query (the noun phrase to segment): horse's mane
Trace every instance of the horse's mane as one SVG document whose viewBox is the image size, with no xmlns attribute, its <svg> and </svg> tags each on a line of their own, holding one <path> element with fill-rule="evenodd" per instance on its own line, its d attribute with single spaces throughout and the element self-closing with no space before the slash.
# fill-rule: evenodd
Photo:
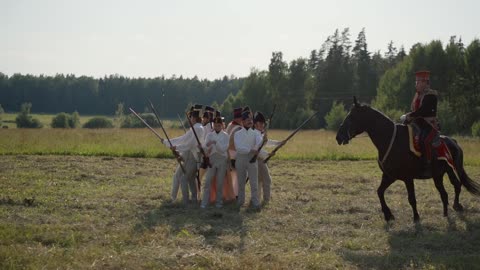
<svg viewBox="0 0 480 270">
<path fill-rule="evenodd" d="M 363 102 L 360 106 L 360 107 L 369 109 L 370 110 L 379 115 L 387 120 L 391 122 L 395 122 L 393 120 L 382 112 L 377 109 L 374 108 L 367 104 L 363 104 Z"/>
</svg>

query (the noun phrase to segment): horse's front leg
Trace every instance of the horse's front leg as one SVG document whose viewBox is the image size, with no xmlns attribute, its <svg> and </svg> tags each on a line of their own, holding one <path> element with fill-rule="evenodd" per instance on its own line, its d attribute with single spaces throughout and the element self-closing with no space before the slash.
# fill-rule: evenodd
<svg viewBox="0 0 480 270">
<path fill-rule="evenodd" d="M 408 200 L 412 208 L 414 217 L 413 216 L 414 222 L 418 222 L 420 218 L 419 219 L 419 215 L 417 211 L 416 200 L 414 185 L 414 183 L 413 179 L 404 180 L 408 194 Z"/>
<path fill-rule="evenodd" d="M 448 216 L 448 195 L 443 184 L 443 175 L 439 175 L 441 176 L 434 176 L 434 182 L 436 187 L 440 194 L 443 205 L 444 218 Z"/>
<path fill-rule="evenodd" d="M 395 218 L 385 201 L 384 194 L 386 190 L 386 189 L 396 180 L 389 177 L 384 173 L 382 176 L 382 180 L 380 185 L 378 189 L 377 188 L 377 193 L 379 198 L 384 216 L 386 221 L 394 220 Z"/>
</svg>

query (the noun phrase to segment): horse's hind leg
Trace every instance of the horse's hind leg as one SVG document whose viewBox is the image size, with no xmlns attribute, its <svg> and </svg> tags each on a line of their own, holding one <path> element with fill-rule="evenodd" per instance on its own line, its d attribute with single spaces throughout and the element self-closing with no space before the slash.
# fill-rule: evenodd
<svg viewBox="0 0 480 270">
<path fill-rule="evenodd" d="M 394 216 L 391 212 L 385 201 L 384 195 L 385 191 L 385 190 L 396 180 L 389 177 L 385 174 L 383 174 L 381 183 L 378 189 L 377 188 L 377 193 L 381 204 L 384 215 L 386 221 L 395 220 Z"/>
<path fill-rule="evenodd" d="M 463 207 L 460 203 L 459 201 L 459 197 L 461 190 L 461 182 L 456 177 L 454 173 L 451 169 L 447 169 L 448 176 L 451 183 L 454 187 L 455 193 L 455 197 L 454 201 L 453 208 L 455 211 L 463 211 Z"/>
<path fill-rule="evenodd" d="M 419 215 L 417 211 L 416 200 L 414 185 L 413 179 L 409 179 L 404 181 L 408 194 L 408 200 L 412 208 L 414 217 L 414 222 L 418 222 L 420 218 L 419 219 Z"/>
<path fill-rule="evenodd" d="M 439 175 L 441 176 L 435 176 L 434 178 L 434 182 L 436 187 L 440 194 L 442 201 L 443 205 L 444 215 L 446 218 L 448 215 L 448 195 L 444 187 L 443 182 L 443 175 Z"/>
</svg>

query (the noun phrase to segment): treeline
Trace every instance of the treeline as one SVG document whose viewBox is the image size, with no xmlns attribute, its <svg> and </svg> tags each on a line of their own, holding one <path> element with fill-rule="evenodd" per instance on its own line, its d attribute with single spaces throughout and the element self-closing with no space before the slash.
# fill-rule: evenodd
<svg viewBox="0 0 480 270">
<path fill-rule="evenodd" d="M 0 103 L 5 111 L 19 111 L 22 103 L 32 103 L 32 112 L 39 113 L 78 112 L 82 114 L 91 114 L 113 115 L 118 105 L 122 102 L 126 108 L 131 107 L 135 108 L 139 111 L 144 111 L 148 98 L 156 105 L 162 117 L 177 117 L 177 113 L 182 114 L 191 102 L 206 104 L 213 104 L 222 103 L 229 94 L 238 92 L 242 85 L 244 79 L 226 76 L 221 79 L 211 81 L 207 80 L 200 80 L 196 77 L 192 78 L 175 77 L 167 78 L 163 77 L 153 78 L 130 78 L 122 76 L 114 75 L 98 79 L 91 77 L 59 74 L 55 76 L 39 76 L 15 74 L 10 77 L 0 72 Z"/>
<path fill-rule="evenodd" d="M 230 94 L 223 104 L 223 110 L 229 111 L 234 107 L 244 104 L 270 112 L 274 104 L 280 105 L 279 115 L 274 121 L 274 128 L 293 128 L 315 111 L 319 111 L 319 117 L 309 125 L 313 128 L 337 127 L 340 115 L 338 105 L 342 104 L 348 110 L 352 101 L 352 95 L 357 96 L 363 103 L 370 103 L 375 107 L 385 112 L 394 120 L 398 120 L 400 115 L 410 111 L 410 104 L 415 92 L 415 71 L 429 69 L 432 73 L 431 82 L 432 88 L 440 92 L 439 117 L 445 134 L 460 133 L 471 134 L 474 123 L 480 119 L 480 41 L 476 38 L 467 47 L 453 35 L 445 48 L 441 41 L 433 41 L 428 44 L 415 44 L 407 54 L 403 47 L 397 48 L 390 42 L 384 55 L 379 52 L 369 52 L 364 28 L 358 35 L 354 42 L 351 42 L 349 28 L 341 32 L 337 30 L 326 40 L 319 50 L 313 50 L 308 58 L 299 58 L 288 63 L 283 60 L 281 51 L 272 53 L 269 69 L 265 71 L 254 70 L 246 79 L 241 91 L 236 95 Z"/>
<path fill-rule="evenodd" d="M 319 112 L 318 118 L 310 123 L 310 128 L 322 128 L 327 126 L 325 117 L 332 107 L 333 102 L 342 102 L 349 105 L 352 101 L 352 96 L 356 95 L 364 102 L 370 103 L 376 96 L 376 92 L 379 80 L 386 71 L 404 60 L 407 55 L 403 47 L 397 49 L 391 41 L 388 45 L 387 52 L 383 55 L 378 51 L 373 53 L 368 50 L 365 29 L 360 32 L 354 42 L 351 41 L 349 27 L 340 32 L 338 28 L 324 43 L 318 50 L 313 50 L 307 58 L 299 58 L 288 63 L 284 61 L 282 52 L 273 52 L 267 71 L 252 70 L 239 93 L 229 95 L 221 107 L 225 111 L 229 111 L 233 108 L 242 104 L 247 104 L 254 108 L 258 108 L 269 114 L 274 104 L 278 105 L 273 127 L 278 128 L 294 128 L 315 111 Z"/>
</svg>

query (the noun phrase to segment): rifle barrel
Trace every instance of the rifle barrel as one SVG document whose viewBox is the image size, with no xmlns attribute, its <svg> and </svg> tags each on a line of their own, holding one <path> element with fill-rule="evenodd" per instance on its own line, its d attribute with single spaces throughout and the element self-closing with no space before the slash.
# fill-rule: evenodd
<svg viewBox="0 0 480 270">
<path fill-rule="evenodd" d="M 315 116 L 319 113 L 317 112 L 314 113 L 314 114 L 307 119 L 296 129 L 284 140 L 285 143 L 293 137 L 299 130 Z M 272 154 L 276 153 L 284 144 L 283 145 L 279 145 L 273 149 L 271 153 L 269 155 L 264 161 L 266 163 L 272 156 Z"/>
</svg>

